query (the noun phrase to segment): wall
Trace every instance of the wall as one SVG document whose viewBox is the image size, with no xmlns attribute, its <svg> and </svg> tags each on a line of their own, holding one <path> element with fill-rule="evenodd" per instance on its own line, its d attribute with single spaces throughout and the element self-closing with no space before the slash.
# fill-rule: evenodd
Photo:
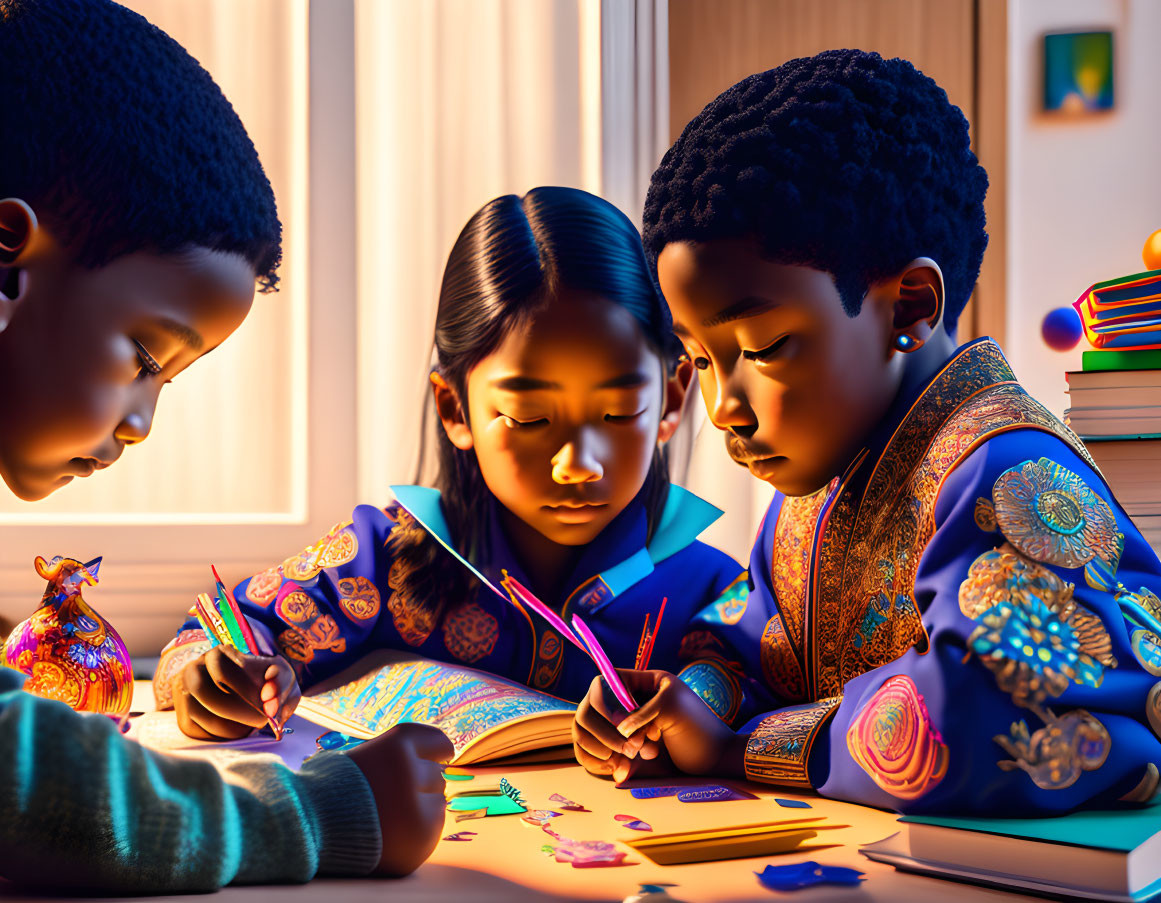
<svg viewBox="0 0 1161 903">
<path fill-rule="evenodd" d="M 1072 303 L 1083 290 L 1098 281 L 1143 270 L 1140 251 L 1148 234 L 1161 227 L 1161 167 L 1157 163 L 1161 136 L 1157 92 L 1161 79 L 1161 56 L 1155 47 L 1161 34 L 1161 4 L 1151 0 L 1013 0 L 1009 3 L 1008 210 L 1008 302 L 1006 351 L 1020 381 L 1057 415 L 1066 405 L 1064 370 L 1079 368 L 1084 343 L 1072 352 L 1052 352 L 1039 337 L 1040 321 L 1050 309 Z M 1047 31 L 1113 30 L 1115 111 L 1083 118 L 1062 120 L 1041 112 L 1042 35 Z"/>
</svg>

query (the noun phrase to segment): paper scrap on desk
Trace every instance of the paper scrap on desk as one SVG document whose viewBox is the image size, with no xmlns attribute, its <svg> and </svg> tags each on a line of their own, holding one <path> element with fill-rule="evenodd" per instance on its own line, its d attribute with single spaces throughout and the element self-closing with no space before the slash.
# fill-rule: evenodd
<svg viewBox="0 0 1161 903">
<path fill-rule="evenodd" d="M 677 795 L 679 801 L 688 803 L 699 802 L 745 800 L 758 799 L 755 795 L 745 791 L 740 791 L 724 785 L 704 785 L 706 786 L 681 788 Z"/>
<path fill-rule="evenodd" d="M 542 830 L 554 838 L 554 855 L 557 862 L 568 862 L 575 868 L 604 867 L 637 864 L 624 862 L 627 853 L 618 851 L 612 843 L 594 840 L 588 841 L 577 840 L 561 835 L 546 826 Z"/>
<path fill-rule="evenodd" d="M 652 799 L 664 797 L 674 796 L 683 790 L 688 788 L 677 786 L 653 786 L 651 787 L 635 787 L 631 789 L 631 795 L 636 799 Z"/>
<path fill-rule="evenodd" d="M 488 813 L 486 808 L 482 808 L 480 809 L 458 812 L 456 816 L 456 822 L 473 819 L 484 818 Z"/>
<path fill-rule="evenodd" d="M 554 793 L 549 798 L 550 801 L 558 804 L 563 809 L 571 811 L 587 812 L 592 811 L 581 805 L 570 800 L 558 793 Z"/>
<path fill-rule="evenodd" d="M 559 817 L 562 813 L 556 811 L 540 809 L 541 810 L 532 810 L 522 817 L 522 821 L 532 826 L 541 827 L 547 825 L 552 818 Z"/>
<path fill-rule="evenodd" d="M 461 831 L 445 836 L 442 840 L 449 841 L 469 841 L 478 833 L 473 831 Z"/>
<path fill-rule="evenodd" d="M 653 830 L 650 824 L 634 816 L 621 814 L 614 815 L 615 820 L 624 824 L 624 826 L 633 830 L 650 832 Z"/>
<path fill-rule="evenodd" d="M 784 799 L 780 798 L 775 798 L 775 802 L 780 806 L 788 808 L 812 808 L 811 804 L 805 801 L 799 800 Z"/>
<path fill-rule="evenodd" d="M 847 886 L 856 886 L 864 879 L 864 873 L 851 868 L 821 865 L 813 861 L 778 866 L 768 864 L 763 872 L 754 872 L 761 884 L 769 889 L 777 891 L 788 891 L 800 889 L 820 884 L 831 884 Z"/>
<path fill-rule="evenodd" d="M 507 795 L 487 796 L 468 795 L 455 797 L 448 801 L 448 808 L 454 811 L 477 811 L 483 809 L 487 816 L 494 816 L 512 814 L 520 814 L 527 811 L 525 807 Z"/>
<path fill-rule="evenodd" d="M 445 770 L 443 774 L 446 781 L 469 781 L 474 780 L 475 775 L 453 772 L 449 770 Z"/>
<path fill-rule="evenodd" d="M 514 802 L 522 807 L 522 810 L 526 810 L 527 807 L 520 791 L 509 782 L 506 778 L 502 778 L 500 782 L 500 788 L 502 793 Z"/>
</svg>

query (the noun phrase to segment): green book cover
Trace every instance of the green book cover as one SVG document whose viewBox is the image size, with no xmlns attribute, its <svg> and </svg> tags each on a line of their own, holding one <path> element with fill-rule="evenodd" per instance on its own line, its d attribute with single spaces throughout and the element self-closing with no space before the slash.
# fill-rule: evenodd
<svg viewBox="0 0 1161 903">
<path fill-rule="evenodd" d="M 1142 808 L 1111 811 L 1083 810 L 1059 817 L 999 819 L 968 817 L 904 816 L 898 820 L 903 823 L 923 824 L 989 833 L 1028 839 L 1119 851 L 1126 853 L 1136 848 L 1161 830 L 1161 798 Z"/>
<path fill-rule="evenodd" d="M 1161 349 L 1146 349 L 1144 350 L 1103 350 L 1083 351 L 1082 356 L 1082 368 L 1084 372 L 1133 370 L 1161 369 Z"/>
</svg>

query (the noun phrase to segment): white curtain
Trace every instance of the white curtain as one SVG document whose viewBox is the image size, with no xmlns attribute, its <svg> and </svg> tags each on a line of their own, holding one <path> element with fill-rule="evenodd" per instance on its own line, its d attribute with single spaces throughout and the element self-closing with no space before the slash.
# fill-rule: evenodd
<svg viewBox="0 0 1161 903">
<path fill-rule="evenodd" d="M 356 0 L 359 355 L 359 490 L 364 501 L 385 500 L 389 484 L 413 479 L 439 283 L 448 251 L 469 216 L 491 198 L 545 184 L 573 185 L 603 195 L 639 224 L 649 177 L 668 144 L 668 35 L 664 0 Z M 717 430 L 706 424 L 689 451 L 676 455 L 687 485 L 729 512 L 706 538 L 743 559 L 770 492 L 726 459 Z M 699 428 L 706 418 L 700 400 L 693 398 L 687 412 Z"/>
</svg>

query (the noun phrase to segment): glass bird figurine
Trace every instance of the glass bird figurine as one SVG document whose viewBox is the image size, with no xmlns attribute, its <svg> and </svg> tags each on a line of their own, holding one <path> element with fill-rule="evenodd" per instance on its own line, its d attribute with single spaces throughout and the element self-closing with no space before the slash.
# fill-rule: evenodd
<svg viewBox="0 0 1161 903">
<path fill-rule="evenodd" d="M 62 701 L 78 711 L 98 712 L 121 718 L 129 712 L 133 687 L 131 660 L 124 643 L 114 627 L 82 599 L 82 587 L 97 585 L 101 557 L 83 564 L 77 560 L 58 556 L 49 561 L 38 555 L 34 563 L 37 573 L 48 582 L 40 606 L 28 619 L 17 625 L 4 644 L 3 663 L 30 676 L 23 689 L 36 695 Z"/>
</svg>

